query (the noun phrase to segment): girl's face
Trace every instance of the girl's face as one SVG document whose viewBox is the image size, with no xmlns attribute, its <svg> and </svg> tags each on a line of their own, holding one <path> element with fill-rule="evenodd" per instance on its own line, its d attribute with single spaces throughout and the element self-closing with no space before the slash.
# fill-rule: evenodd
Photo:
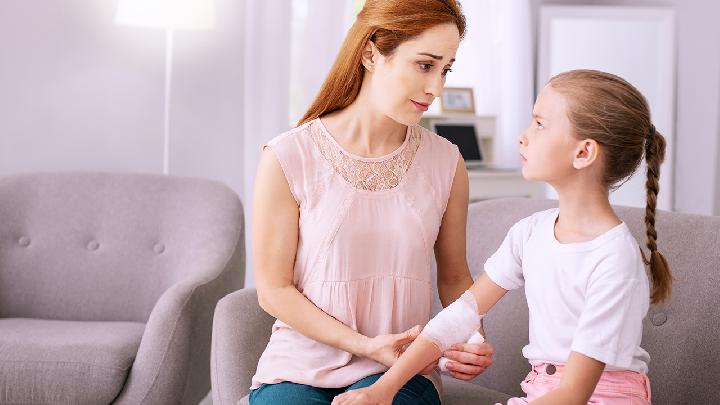
<svg viewBox="0 0 720 405">
<path fill-rule="evenodd" d="M 533 110 L 533 119 L 530 126 L 519 136 L 520 150 L 520 157 L 522 164 L 522 172 L 525 180 L 544 181 L 552 184 L 566 178 L 576 172 L 578 152 L 582 152 L 582 142 L 574 136 L 574 129 L 567 115 L 567 101 L 565 97 L 548 85 L 539 94 Z"/>
<path fill-rule="evenodd" d="M 429 29 L 418 36 L 399 45 L 391 55 L 385 56 L 381 55 L 372 43 L 367 44 L 372 52 L 371 59 L 365 58 L 366 68 L 370 62 L 369 73 L 366 77 L 370 92 L 370 99 L 374 108 L 397 122 L 406 125 L 415 125 L 436 97 L 440 96 L 446 77 L 454 60 L 460 41 L 458 29 L 454 24 L 442 24 Z M 368 58 L 370 51 L 366 51 Z"/>
</svg>

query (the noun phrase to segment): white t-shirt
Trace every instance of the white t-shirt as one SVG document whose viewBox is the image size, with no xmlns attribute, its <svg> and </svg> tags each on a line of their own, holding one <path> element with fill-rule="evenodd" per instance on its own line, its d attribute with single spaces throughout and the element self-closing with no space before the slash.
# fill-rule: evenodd
<svg viewBox="0 0 720 405">
<path fill-rule="evenodd" d="M 523 355 L 533 364 L 546 362 L 566 363 L 572 350 L 607 364 L 605 370 L 630 370 L 644 373 L 648 372 L 649 354 L 640 347 L 642 335 L 642 322 L 649 308 L 649 283 L 638 244 L 624 222 L 589 242 L 561 244 L 554 236 L 554 226 L 559 210 L 551 209 L 533 214 L 512 226 L 500 248 L 485 262 L 485 272 L 495 283 L 507 290 L 519 288 L 524 285 L 529 309 L 529 344 L 523 348 Z"/>
</svg>

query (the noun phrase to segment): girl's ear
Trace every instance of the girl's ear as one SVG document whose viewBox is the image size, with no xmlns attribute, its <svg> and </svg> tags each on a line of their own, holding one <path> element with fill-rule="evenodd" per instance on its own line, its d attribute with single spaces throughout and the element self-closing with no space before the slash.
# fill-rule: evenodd
<svg viewBox="0 0 720 405">
<path fill-rule="evenodd" d="M 362 63 L 369 72 L 373 72 L 375 64 L 379 55 L 379 51 L 376 46 L 372 41 L 368 40 L 362 52 L 361 59 Z"/>
<path fill-rule="evenodd" d="M 573 160 L 573 165 L 575 169 L 581 169 L 586 168 L 593 164 L 598 158 L 599 154 L 599 144 L 595 140 L 589 139 L 584 139 L 586 140 L 579 141 L 575 156 Z"/>
</svg>

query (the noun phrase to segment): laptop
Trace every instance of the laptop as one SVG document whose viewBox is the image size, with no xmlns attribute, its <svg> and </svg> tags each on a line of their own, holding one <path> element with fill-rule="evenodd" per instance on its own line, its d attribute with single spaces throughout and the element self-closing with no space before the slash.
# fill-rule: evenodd
<svg viewBox="0 0 720 405">
<path fill-rule="evenodd" d="M 483 150 L 477 136 L 476 123 L 472 120 L 434 120 L 430 122 L 430 128 L 432 131 L 448 140 L 458 147 L 468 169 L 486 167 L 487 165 L 486 155 Z"/>
</svg>

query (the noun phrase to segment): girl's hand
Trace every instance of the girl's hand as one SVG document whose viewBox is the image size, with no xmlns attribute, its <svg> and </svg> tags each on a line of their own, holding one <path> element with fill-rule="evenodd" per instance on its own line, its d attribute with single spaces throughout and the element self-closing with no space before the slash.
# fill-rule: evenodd
<svg viewBox="0 0 720 405">
<path fill-rule="evenodd" d="M 380 335 L 366 340 L 362 352 L 366 357 L 376 361 L 388 367 L 392 366 L 410 343 L 414 341 L 421 332 L 422 327 L 418 325 L 404 332 L 397 334 Z"/>
<path fill-rule="evenodd" d="M 394 395 L 383 395 L 371 386 L 355 390 L 352 390 L 337 396 L 332 400 L 332 405 L 391 405 Z"/>
</svg>

